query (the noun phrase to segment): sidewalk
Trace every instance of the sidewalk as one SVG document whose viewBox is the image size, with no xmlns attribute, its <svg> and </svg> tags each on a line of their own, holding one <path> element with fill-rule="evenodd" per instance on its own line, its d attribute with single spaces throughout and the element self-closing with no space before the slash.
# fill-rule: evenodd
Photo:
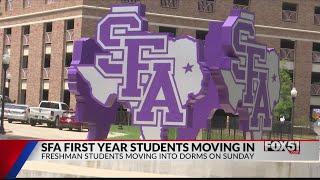
<svg viewBox="0 0 320 180">
<path fill-rule="evenodd" d="M 182 176 L 171 175 L 163 174 L 158 174 L 148 173 L 129 171 L 122 171 L 106 169 L 94 168 L 80 166 L 63 164 L 59 163 L 55 163 L 39 161 L 26 161 L 26 162 L 22 169 L 16 178 L 49 177 L 81 177 L 85 178 L 92 177 L 110 177 L 117 178 L 124 177 L 139 178 L 137 177 L 144 178 L 149 178 L 172 177 L 184 177 Z"/>
</svg>

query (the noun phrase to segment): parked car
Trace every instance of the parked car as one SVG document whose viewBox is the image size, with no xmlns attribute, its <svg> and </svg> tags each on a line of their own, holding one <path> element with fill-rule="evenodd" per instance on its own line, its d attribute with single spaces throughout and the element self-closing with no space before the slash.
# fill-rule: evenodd
<svg viewBox="0 0 320 180">
<path fill-rule="evenodd" d="M 29 111 L 29 107 L 28 105 L 18 104 L 11 104 L 7 103 L 6 102 L 4 111 L 5 117 L 6 118 L 7 118 L 9 123 L 12 123 L 14 121 L 19 121 L 23 123 L 28 123 L 29 117 L 28 119 Z"/>
<path fill-rule="evenodd" d="M 8 113 L 7 109 L 10 105 L 12 103 L 5 103 L 4 108 L 4 118 L 7 119 L 7 115 Z M 2 109 L 2 105 L 0 102 L 0 117 L 1 115 Z"/>
<path fill-rule="evenodd" d="M 30 111 L 29 115 L 30 123 L 31 126 L 35 126 L 37 123 L 42 124 L 42 123 L 46 123 L 48 127 L 57 127 L 59 122 L 59 119 L 65 111 L 69 110 L 69 109 L 68 105 L 62 102 L 50 101 L 41 101 L 39 105 L 39 107 L 29 107 Z"/>
<path fill-rule="evenodd" d="M 59 120 L 59 126 L 58 124 L 59 130 L 62 130 L 64 128 L 69 128 L 69 130 L 76 129 L 79 131 L 82 131 L 84 129 L 88 129 L 88 127 L 87 123 L 83 123 L 76 120 L 75 112 L 71 110 L 72 111 L 67 111 L 63 113 Z"/>
</svg>

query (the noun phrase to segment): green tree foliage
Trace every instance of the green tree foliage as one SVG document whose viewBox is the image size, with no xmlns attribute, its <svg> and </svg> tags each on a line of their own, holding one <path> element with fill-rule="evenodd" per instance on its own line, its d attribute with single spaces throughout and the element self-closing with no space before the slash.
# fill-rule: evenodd
<svg viewBox="0 0 320 180">
<path fill-rule="evenodd" d="M 290 74 L 288 70 L 282 67 L 281 69 L 280 67 L 280 86 L 281 84 L 280 93 L 280 97 L 279 102 L 276 106 L 273 111 L 274 116 L 278 119 L 283 116 L 287 119 L 290 117 L 291 117 L 292 101 L 290 92 L 292 87 L 292 80 L 290 76 Z"/>
</svg>

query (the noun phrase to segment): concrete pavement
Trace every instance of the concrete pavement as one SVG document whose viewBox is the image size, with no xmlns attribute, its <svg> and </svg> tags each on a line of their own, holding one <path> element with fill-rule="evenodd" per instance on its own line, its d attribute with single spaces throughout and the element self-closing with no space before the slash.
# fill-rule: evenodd
<svg viewBox="0 0 320 180">
<path fill-rule="evenodd" d="M 7 133 L 6 135 L 0 135 L 0 139 L 46 139 L 63 140 L 68 139 L 66 140 L 71 140 L 75 139 L 82 140 L 86 139 L 87 133 L 88 132 L 85 128 L 85 130 L 81 132 L 79 132 L 75 130 L 71 131 L 66 128 L 67 129 L 60 130 L 56 128 L 48 128 L 45 124 L 43 125 L 32 126 L 28 124 L 23 124 L 19 122 L 8 123 L 7 121 L 4 121 L 4 126 Z M 117 137 L 127 135 L 123 133 L 110 132 L 112 133 L 109 133 L 108 137 Z"/>
<path fill-rule="evenodd" d="M 105 169 L 98 168 L 92 167 L 88 167 L 73 165 L 58 163 L 47 162 L 41 161 L 27 161 L 18 175 L 17 178 L 34 177 L 94 177 L 99 178 L 103 177 L 114 178 L 119 178 L 124 177 L 129 178 L 147 178 L 172 177 L 170 178 L 177 177 L 183 177 L 185 176 L 170 175 L 166 174 L 146 173 L 147 172 L 124 171 Z"/>
</svg>

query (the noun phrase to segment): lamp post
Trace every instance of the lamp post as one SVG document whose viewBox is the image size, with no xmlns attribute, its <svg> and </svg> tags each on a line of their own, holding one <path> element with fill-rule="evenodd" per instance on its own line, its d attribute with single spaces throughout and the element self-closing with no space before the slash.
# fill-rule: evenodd
<svg viewBox="0 0 320 180">
<path fill-rule="evenodd" d="M 280 129 L 281 127 L 280 134 L 280 138 L 282 141 L 283 127 L 283 126 L 285 119 L 283 115 L 280 119 L 281 126 Z"/>
<path fill-rule="evenodd" d="M 292 103 L 293 101 L 291 120 L 291 141 L 293 138 L 293 131 L 294 117 L 294 112 L 295 100 L 297 96 L 297 92 L 298 93 L 295 87 L 293 87 L 290 93 L 291 93 Z"/>
<path fill-rule="evenodd" d="M 0 132 L 1 134 L 5 134 L 4 125 L 4 112 L 5 96 L 5 87 L 7 71 L 9 67 L 10 55 L 8 54 L 4 54 L 2 58 L 2 67 L 4 71 L 3 82 L 2 92 L 2 96 L 1 103 L 2 101 L 1 116 L 1 123 Z"/>
</svg>

